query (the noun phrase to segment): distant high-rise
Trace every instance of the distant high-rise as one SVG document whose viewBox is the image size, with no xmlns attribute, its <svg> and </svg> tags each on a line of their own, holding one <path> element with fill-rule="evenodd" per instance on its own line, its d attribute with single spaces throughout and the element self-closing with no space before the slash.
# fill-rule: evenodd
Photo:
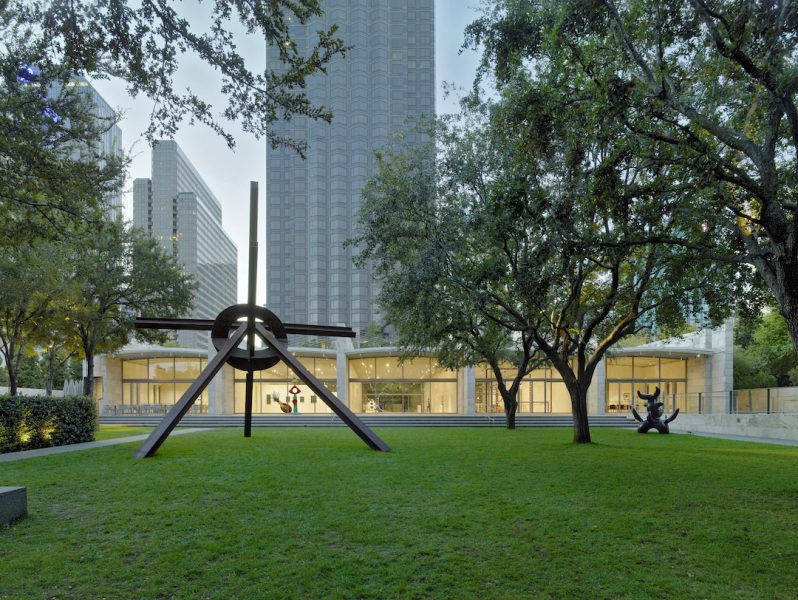
<svg viewBox="0 0 798 600">
<path fill-rule="evenodd" d="M 93 86 L 83 76 L 74 76 L 66 85 L 76 89 L 82 97 L 86 97 L 92 115 L 96 118 L 102 132 L 91 151 L 99 155 L 109 157 L 121 157 L 123 152 L 122 139 L 122 131 L 115 122 L 116 114 L 112 108 Z M 106 197 L 110 216 L 114 217 L 121 216 L 123 211 L 122 189 Z M 52 85 L 50 93 L 54 95 L 58 94 L 62 88 L 60 84 Z M 88 148 L 79 146 L 73 151 L 76 157 L 84 153 Z"/>
<path fill-rule="evenodd" d="M 306 89 L 312 104 L 329 107 L 335 116 L 331 125 L 298 117 L 279 125 L 277 132 L 309 143 L 306 161 L 289 148 L 267 149 L 266 242 L 266 303 L 283 321 L 349 325 L 363 332 L 370 322 L 381 320 L 374 300 L 378 290 L 368 269 L 356 269 L 352 263 L 353 248 L 344 248 L 344 241 L 352 237 L 363 186 L 375 170 L 374 151 L 387 145 L 396 131 L 403 130 L 409 143 L 426 141 L 412 129 L 421 117 L 434 117 L 434 0 L 330 0 L 321 3 L 325 14 L 304 27 L 294 23 L 289 31 L 301 50 L 309 50 L 317 37 L 315 32 L 337 23 L 340 37 L 351 47 L 345 59 L 337 58 L 328 68 L 328 75 L 313 76 Z M 278 65 L 276 48 L 267 49 L 267 63 Z"/>
<path fill-rule="evenodd" d="M 172 252 L 188 272 L 194 276 L 199 285 L 195 298 L 195 307 L 189 317 L 212 319 L 223 309 L 237 302 L 237 248 L 222 226 L 222 206 L 175 141 L 163 140 L 155 143 L 152 152 L 152 177 L 135 179 L 133 185 L 134 224 L 158 240 L 165 249 Z M 186 331 L 178 334 L 179 344 L 192 347 L 204 347 L 207 343 L 207 333 Z"/>
<path fill-rule="evenodd" d="M 78 78 L 74 81 L 88 95 L 96 117 L 109 122 L 116 118 L 116 113 L 94 87 L 82 78 Z M 120 157 L 123 153 L 121 129 L 114 123 L 105 129 L 98 141 L 97 149 L 102 155 Z M 112 217 L 122 216 L 123 208 L 122 189 L 106 198 L 109 206 L 110 213 Z"/>
</svg>

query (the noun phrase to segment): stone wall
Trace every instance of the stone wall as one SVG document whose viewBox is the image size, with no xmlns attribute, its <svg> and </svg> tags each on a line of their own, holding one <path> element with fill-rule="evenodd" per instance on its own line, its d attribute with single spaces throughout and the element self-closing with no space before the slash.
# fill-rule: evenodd
<svg viewBox="0 0 798 600">
<path fill-rule="evenodd" d="M 798 441 L 798 414 L 707 414 L 703 415 L 685 414 L 680 414 L 677 419 L 670 424 L 671 431 L 676 432 L 701 433 L 744 436 L 781 440 L 787 440 Z"/>
</svg>

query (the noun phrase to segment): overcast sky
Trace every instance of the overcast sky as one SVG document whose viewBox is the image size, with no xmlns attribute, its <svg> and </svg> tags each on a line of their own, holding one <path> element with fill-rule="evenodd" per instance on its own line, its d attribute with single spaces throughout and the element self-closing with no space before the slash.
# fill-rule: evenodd
<svg viewBox="0 0 798 600">
<path fill-rule="evenodd" d="M 249 181 L 258 181 L 260 193 L 259 260 L 258 302 L 265 298 L 264 275 L 264 239 L 265 140 L 258 141 L 232 124 L 229 129 L 236 137 L 236 149 L 231 151 L 222 139 L 208 128 L 183 124 L 175 139 L 223 206 L 223 225 L 238 247 L 238 301 L 246 301 L 248 237 L 248 209 Z M 479 55 L 471 51 L 460 52 L 465 27 L 478 17 L 480 0 L 435 0 L 436 60 L 436 108 L 438 113 L 456 111 L 456 97 L 444 98 L 443 83 L 447 82 L 464 89 L 471 88 Z M 111 106 L 122 111 L 124 116 L 120 126 L 123 132 L 123 145 L 133 158 L 125 195 L 126 218 L 132 219 L 132 179 L 151 176 L 151 159 L 149 145 L 142 135 L 147 127 L 153 103 L 145 97 L 129 98 L 122 81 L 93 81 L 95 87 Z M 212 103 L 218 115 L 226 105 L 213 74 L 198 61 L 189 57 L 183 63 L 176 81 L 179 88 L 188 86 Z M 250 63 L 250 69 L 262 71 L 265 65 L 265 49 L 261 40 L 242 32 L 236 38 L 238 49 Z M 202 13 L 188 15 L 193 22 L 202 22 Z M 208 10 L 210 3 L 202 3 L 196 11 Z"/>
</svg>

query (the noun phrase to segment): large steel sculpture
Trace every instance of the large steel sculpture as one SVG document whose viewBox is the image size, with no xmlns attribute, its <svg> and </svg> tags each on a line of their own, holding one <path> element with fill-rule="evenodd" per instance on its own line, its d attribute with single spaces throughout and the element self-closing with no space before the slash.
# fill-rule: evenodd
<svg viewBox="0 0 798 600">
<path fill-rule="evenodd" d="M 136 319 L 136 327 L 176 330 L 210 330 L 213 344 L 218 351 L 180 399 L 171 409 L 135 454 L 136 458 L 150 457 L 154 454 L 218 372 L 227 363 L 246 372 L 244 429 L 244 437 L 251 437 L 252 399 L 254 372 L 272 367 L 282 360 L 307 385 L 372 449 L 387 452 L 391 449 L 367 426 L 301 364 L 287 349 L 287 334 L 294 334 L 355 337 L 354 331 L 348 327 L 282 323 L 274 313 L 256 304 L 257 254 L 257 217 L 258 183 L 250 182 L 250 229 L 248 303 L 231 306 L 222 311 L 215 320 L 143 318 Z M 264 342 L 266 347 L 256 349 L 255 342 L 256 335 Z M 246 337 L 246 348 L 239 347 Z"/>
<path fill-rule="evenodd" d="M 639 391 L 637 392 L 639 397 L 646 401 L 647 415 L 644 420 L 633 407 L 632 412 L 635 419 L 642 424 L 636 429 L 640 433 L 647 433 L 650 429 L 654 428 L 661 434 L 669 434 L 669 423 L 673 421 L 677 416 L 679 412 L 678 407 L 670 417 L 663 419 L 663 402 L 658 400 L 660 393 L 660 388 L 656 387 L 654 394 L 644 394 Z"/>
</svg>

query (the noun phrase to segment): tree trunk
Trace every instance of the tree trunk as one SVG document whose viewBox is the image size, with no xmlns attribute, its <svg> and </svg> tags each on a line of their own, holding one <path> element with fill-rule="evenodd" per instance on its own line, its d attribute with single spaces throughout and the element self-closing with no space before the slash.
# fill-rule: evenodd
<svg viewBox="0 0 798 600">
<path fill-rule="evenodd" d="M 94 389 L 94 359 L 93 352 L 87 352 L 86 355 L 87 373 L 83 383 L 83 393 L 90 398 L 93 399 Z"/>
<path fill-rule="evenodd" d="M 794 277 L 798 269 L 798 262 L 784 258 L 768 261 L 761 259 L 751 261 L 776 300 L 779 313 L 785 318 L 794 348 L 798 353 L 798 278 Z M 777 244 L 780 248 L 784 248 L 786 244 Z M 790 253 L 785 249 L 786 254 Z"/>
<path fill-rule="evenodd" d="M 516 421 L 515 419 L 518 407 L 517 394 L 512 394 L 508 391 L 507 395 L 502 394 L 503 401 L 506 419 L 506 429 L 516 429 Z"/>
<path fill-rule="evenodd" d="M 50 347 L 47 352 L 48 369 L 47 373 L 46 388 L 46 396 L 52 396 L 53 387 L 54 383 L 55 367 L 55 353 Z"/>
<path fill-rule="evenodd" d="M 780 312 L 785 319 L 787 323 L 793 345 L 798 353 L 798 308 L 794 308 L 791 306 L 786 306 L 782 305 Z"/>
<path fill-rule="evenodd" d="M 9 383 L 9 392 L 11 396 L 17 396 L 17 378 L 15 369 L 7 363 L 7 368 Z"/>
<path fill-rule="evenodd" d="M 6 365 L 9 381 L 9 392 L 11 396 L 16 396 L 18 393 L 18 373 L 21 361 L 22 352 L 22 348 L 18 349 L 16 348 L 13 342 L 9 347 L 9 356 L 5 356 L 6 361 Z"/>
<path fill-rule="evenodd" d="M 571 396 L 573 423 L 574 443 L 585 444 L 591 443 L 587 409 L 587 387 L 577 385 L 574 390 L 568 390 Z"/>
<path fill-rule="evenodd" d="M 518 405 L 516 401 L 511 407 L 505 406 L 506 424 L 506 429 L 516 429 L 516 416 Z"/>
<path fill-rule="evenodd" d="M 91 328 L 90 331 L 83 331 L 81 334 L 83 349 L 87 367 L 86 377 L 83 383 L 83 394 L 94 400 L 94 349 L 96 346 L 96 340 L 97 334 L 95 328 Z"/>
</svg>

